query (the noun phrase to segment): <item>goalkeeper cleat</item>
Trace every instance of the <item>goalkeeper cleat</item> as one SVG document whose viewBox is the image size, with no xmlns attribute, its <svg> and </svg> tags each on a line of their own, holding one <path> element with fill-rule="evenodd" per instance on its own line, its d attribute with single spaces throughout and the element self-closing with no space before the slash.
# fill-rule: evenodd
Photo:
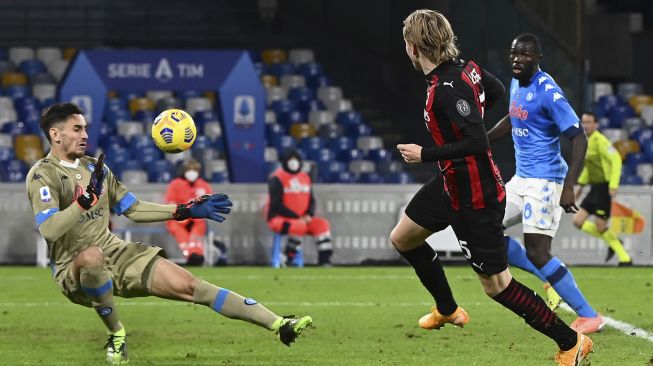
<svg viewBox="0 0 653 366">
<path fill-rule="evenodd" d="M 546 292 L 547 298 L 547 304 L 549 308 L 553 311 L 555 311 L 560 305 L 562 301 L 562 299 L 560 296 L 550 284 L 551 283 L 545 283 L 544 288 Z"/>
<path fill-rule="evenodd" d="M 580 317 L 573 321 L 570 326 L 571 328 L 580 333 L 585 334 L 597 333 L 601 331 L 605 327 L 605 323 L 601 315 L 599 313 L 594 317 Z"/>
<path fill-rule="evenodd" d="M 610 247 L 608 247 L 607 252 L 605 259 L 605 262 L 607 262 L 611 260 L 614 256 L 615 255 L 615 251 Z M 620 238 L 619 241 L 623 243 L 623 240 L 622 242 Z"/>
<path fill-rule="evenodd" d="M 577 335 L 578 337 L 576 345 L 571 349 L 567 351 L 563 351 L 561 350 L 556 354 L 555 359 L 559 366 L 576 366 L 580 365 L 581 361 L 588 357 L 589 353 L 593 351 L 593 342 L 588 336 L 578 333 Z"/>
<path fill-rule="evenodd" d="M 119 365 L 128 363 L 128 359 L 126 337 L 126 333 L 124 327 L 118 331 L 110 335 L 104 348 L 107 348 L 106 361 L 113 365 Z"/>
<path fill-rule="evenodd" d="M 439 329 L 447 323 L 463 328 L 462 327 L 469 322 L 469 316 L 467 312 L 461 307 L 457 307 L 453 314 L 449 315 L 443 315 L 439 312 L 435 306 L 432 307 L 432 312 L 420 318 L 418 323 L 421 328 L 429 330 L 435 329 Z"/>
<path fill-rule="evenodd" d="M 294 315 L 281 317 L 273 324 L 272 329 L 274 333 L 278 335 L 281 342 L 287 346 L 289 346 L 304 330 L 312 325 L 313 321 L 310 316 L 306 316 L 299 318 L 294 318 Z"/>
</svg>

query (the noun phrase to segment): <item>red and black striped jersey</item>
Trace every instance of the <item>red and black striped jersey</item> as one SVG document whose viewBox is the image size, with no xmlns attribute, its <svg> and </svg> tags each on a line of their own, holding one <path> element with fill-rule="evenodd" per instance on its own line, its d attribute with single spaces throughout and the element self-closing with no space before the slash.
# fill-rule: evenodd
<svg viewBox="0 0 653 366">
<path fill-rule="evenodd" d="M 426 126 L 432 137 L 437 149 L 460 142 L 473 130 L 484 142 L 484 148 L 465 149 L 454 157 L 436 162 L 444 178 L 444 190 L 450 197 L 452 208 L 456 210 L 470 209 L 474 210 L 496 205 L 505 198 L 504 184 L 487 142 L 487 133 L 482 122 L 486 104 L 491 105 L 498 99 L 496 90 L 500 90 L 499 97 L 503 92 L 503 86 L 495 77 L 472 61 L 453 60 L 441 64 L 426 76 L 428 86 L 426 104 L 424 115 Z M 486 100 L 486 90 L 491 91 L 491 100 Z M 467 146 L 459 143 L 458 146 Z"/>
</svg>

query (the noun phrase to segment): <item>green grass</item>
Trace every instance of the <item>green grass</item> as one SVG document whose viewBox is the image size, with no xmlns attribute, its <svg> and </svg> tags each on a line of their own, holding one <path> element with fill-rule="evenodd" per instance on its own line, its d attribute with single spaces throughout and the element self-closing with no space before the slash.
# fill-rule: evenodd
<svg viewBox="0 0 653 366">
<path fill-rule="evenodd" d="M 556 347 L 553 342 L 526 326 L 523 321 L 485 296 L 472 270 L 466 267 L 448 267 L 447 272 L 458 302 L 470 313 L 471 322 L 463 329 L 448 326 L 439 331 L 425 331 L 418 328 L 417 319 L 429 310 L 429 297 L 409 267 L 377 268 L 315 268 L 274 270 L 269 268 L 236 267 L 230 268 L 192 270 L 201 278 L 258 300 L 279 314 L 310 314 L 316 324 L 290 348 L 283 346 L 271 333 L 249 324 L 224 318 L 204 307 L 154 298 L 118 299 L 119 312 L 129 334 L 130 365 L 485 365 L 552 365 Z M 46 269 L 19 267 L 0 267 L 0 365 L 89 365 L 103 363 L 105 332 L 94 311 L 70 303 L 59 292 Z M 573 268 L 574 273 L 587 298 L 600 312 L 653 333 L 653 268 Z M 627 335 L 608 327 L 603 333 L 593 336 L 595 351 L 591 358 L 591 365 L 653 365 L 653 342 Z M 542 294 L 542 286 L 533 276 L 514 270 L 516 277 Z M 568 323 L 575 318 L 570 314 L 560 310 L 561 317 Z"/>
</svg>

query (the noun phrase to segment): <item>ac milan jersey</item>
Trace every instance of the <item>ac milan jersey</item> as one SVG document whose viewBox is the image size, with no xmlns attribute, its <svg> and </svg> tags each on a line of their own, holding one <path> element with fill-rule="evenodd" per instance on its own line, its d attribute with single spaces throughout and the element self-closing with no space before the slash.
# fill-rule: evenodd
<svg viewBox="0 0 653 366">
<path fill-rule="evenodd" d="M 460 141 L 463 137 L 462 129 L 473 124 L 482 124 L 486 99 L 483 83 L 487 82 L 483 77 L 484 71 L 473 61 L 454 60 L 441 64 L 427 75 L 427 99 L 424 114 L 426 125 L 437 147 Z M 439 161 L 438 164 L 444 178 L 444 189 L 450 198 L 453 209 L 480 209 L 498 204 L 505 196 L 504 185 L 498 168 L 493 160 L 490 148 L 482 153 L 449 160 Z"/>
<path fill-rule="evenodd" d="M 525 178 L 540 178 L 562 183 L 569 167 L 561 155 L 559 136 L 562 132 L 575 125 L 579 128 L 579 119 L 567 100 L 563 92 L 549 74 L 540 70 L 533 75 L 529 84 L 523 87 L 519 87 L 519 82 L 513 78 L 511 84 L 509 113 L 512 126 L 512 136 L 514 143 L 516 162 L 516 175 Z"/>
</svg>

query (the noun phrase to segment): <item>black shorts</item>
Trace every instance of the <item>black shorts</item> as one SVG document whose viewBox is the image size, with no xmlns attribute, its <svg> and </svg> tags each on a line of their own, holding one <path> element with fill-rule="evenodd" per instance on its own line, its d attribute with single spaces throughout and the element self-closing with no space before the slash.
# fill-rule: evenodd
<svg viewBox="0 0 653 366">
<path fill-rule="evenodd" d="M 457 211 L 452 209 L 449 198 L 443 190 L 441 177 L 435 177 L 430 180 L 417 192 L 408 205 L 405 211 L 406 215 L 417 224 L 429 230 L 436 232 L 443 230 L 449 226 L 453 228 L 465 257 L 476 273 L 489 275 L 500 273 L 508 267 L 507 248 L 504 238 L 502 222 L 505 210 L 505 199 L 497 206 L 474 210 Z"/>
<path fill-rule="evenodd" d="M 611 212 L 611 198 L 609 190 L 609 183 L 605 183 L 593 184 L 588 194 L 581 203 L 581 208 L 596 216 L 607 220 L 610 216 Z"/>
</svg>

